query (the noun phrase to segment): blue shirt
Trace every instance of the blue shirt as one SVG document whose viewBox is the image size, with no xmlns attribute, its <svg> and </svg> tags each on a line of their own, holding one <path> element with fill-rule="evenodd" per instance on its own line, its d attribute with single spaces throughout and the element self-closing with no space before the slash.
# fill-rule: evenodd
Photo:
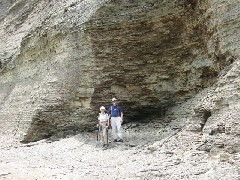
<svg viewBox="0 0 240 180">
<path fill-rule="evenodd" d="M 115 106 L 111 106 L 108 111 L 108 114 L 112 115 L 110 116 L 113 117 L 117 117 L 121 116 L 122 111 L 123 113 L 121 106 L 117 106 L 119 105 Z"/>
</svg>

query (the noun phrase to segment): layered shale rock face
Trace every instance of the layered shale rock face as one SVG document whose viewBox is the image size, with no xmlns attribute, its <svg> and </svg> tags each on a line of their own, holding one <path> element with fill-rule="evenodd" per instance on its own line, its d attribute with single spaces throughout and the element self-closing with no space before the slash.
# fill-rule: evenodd
<svg viewBox="0 0 240 180">
<path fill-rule="evenodd" d="M 84 1 L 78 4 L 73 1 L 64 2 L 58 1 L 18 1 L 9 7 L 5 20 L 1 25 L 1 66 L 0 94 L 1 104 L 1 108 L 0 112 L 1 120 L 2 132 L 12 134 L 18 135 L 26 142 L 48 137 L 57 134 L 64 137 L 63 131 L 73 133 L 77 130 L 82 130 L 89 128 L 96 124 L 96 110 L 91 105 L 91 97 L 94 91 L 94 87 L 92 80 L 94 66 L 94 59 L 89 41 L 83 30 L 84 24 L 95 11 L 101 6 L 103 2 L 91 1 Z"/>
<path fill-rule="evenodd" d="M 215 82 L 219 71 L 232 62 L 238 54 L 237 50 L 227 48 L 229 41 L 224 37 L 231 34 L 226 26 L 219 29 L 222 23 L 226 25 L 224 12 L 234 12 L 234 7 L 230 5 L 225 10 L 223 7 L 227 2 L 187 0 L 146 1 L 142 0 L 120 1 L 97 0 L 45 1 L 30 1 L 20 0 L 11 2 L 1 1 L 8 7 L 8 11 L 1 11 L 1 21 L 0 40 L 0 122 L 3 132 L 19 135 L 25 142 L 37 140 L 55 135 L 63 136 L 81 130 L 91 129 L 96 123 L 96 117 L 100 104 L 109 107 L 111 97 L 118 97 L 124 110 L 126 120 L 144 121 L 148 116 L 154 115 L 163 116 L 167 108 L 184 101 Z M 216 7 L 219 3 L 222 8 L 221 14 Z M 216 19 L 219 14 L 222 21 Z"/>
<path fill-rule="evenodd" d="M 223 70 L 221 70 L 218 77 L 218 82 L 213 86 L 213 90 L 207 95 L 202 97 L 202 101 L 194 108 L 195 114 L 192 119 L 193 129 L 202 132 L 205 137 L 204 144 L 198 149 L 207 151 L 211 153 L 218 153 L 218 156 L 223 151 L 232 154 L 240 151 L 240 145 L 239 136 L 240 132 L 239 111 L 240 108 L 239 103 L 239 71 L 240 67 L 239 60 L 239 36 L 237 35 L 240 31 L 238 27 L 240 23 L 239 17 L 240 13 L 239 9 L 240 5 L 239 1 L 221 1 L 213 0 L 215 1 L 208 1 L 206 14 L 210 19 L 208 28 L 211 30 L 212 34 L 210 39 L 208 42 L 208 51 L 212 59 L 216 61 L 223 61 L 227 68 L 217 67 Z"/>
<path fill-rule="evenodd" d="M 97 78 L 97 82 L 94 88 L 93 100 L 94 104 L 104 100 L 107 96 L 109 98 L 116 96 L 121 99 L 121 103 L 125 107 L 126 113 L 130 118 L 138 121 L 152 114 L 163 114 L 167 108 L 185 100 L 191 97 L 197 92 L 213 83 L 217 74 L 217 70 L 213 60 L 209 58 L 206 48 L 208 35 L 206 24 L 207 19 L 204 15 L 204 7 L 196 1 L 125 1 L 124 3 L 119 1 L 113 1 L 99 9 L 87 24 L 86 30 L 91 40 L 93 53 L 96 59 L 99 70 Z"/>
<path fill-rule="evenodd" d="M 0 22 L 4 20 L 2 19 L 4 19 L 6 15 L 6 11 L 8 8 L 14 1 L 8 0 L 10 1 L 7 1 L 3 0 L 5 1 L 0 1 Z"/>
</svg>

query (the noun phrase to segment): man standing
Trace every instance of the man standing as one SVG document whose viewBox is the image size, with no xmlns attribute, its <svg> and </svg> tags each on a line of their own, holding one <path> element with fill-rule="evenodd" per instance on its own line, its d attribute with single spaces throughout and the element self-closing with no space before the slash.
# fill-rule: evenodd
<svg viewBox="0 0 240 180">
<path fill-rule="evenodd" d="M 109 114 L 111 118 L 112 133 L 113 139 L 114 137 L 114 142 L 123 142 L 122 138 L 121 129 L 121 125 L 123 122 L 123 112 L 121 106 L 118 106 L 117 104 L 117 100 L 116 98 L 112 98 L 112 101 L 113 105 L 109 108 L 108 113 Z"/>
</svg>

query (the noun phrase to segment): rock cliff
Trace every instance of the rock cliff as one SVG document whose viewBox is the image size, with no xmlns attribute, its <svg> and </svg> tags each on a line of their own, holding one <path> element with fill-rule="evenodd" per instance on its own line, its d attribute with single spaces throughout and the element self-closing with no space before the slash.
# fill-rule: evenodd
<svg viewBox="0 0 240 180">
<path fill-rule="evenodd" d="M 152 0 L 148 1 L 140 0 L 124 1 L 112 0 L 75 0 L 65 1 L 50 0 L 46 1 L 36 0 L 29 2 L 25 0 L 9 1 L 1 0 L 0 29 L 0 115 L 1 133 L 18 135 L 24 142 L 34 141 L 55 135 L 62 136 L 80 131 L 92 129 L 96 122 L 96 115 L 100 105 L 110 106 L 110 98 L 115 97 L 120 98 L 120 104 L 124 107 L 125 121 L 147 121 L 151 116 L 164 117 L 168 109 L 182 103 L 193 97 L 207 87 L 216 86 L 218 92 L 211 92 L 211 97 L 215 97 L 221 92 L 221 101 L 210 99 L 207 103 L 199 102 L 199 106 L 195 107 L 195 113 L 192 117 L 192 130 L 210 132 L 214 121 L 216 126 L 220 123 L 218 116 L 223 116 L 225 106 L 237 109 L 237 67 L 234 63 L 239 55 L 237 35 L 239 22 L 238 13 L 239 3 L 234 1 L 182 0 Z M 235 77 L 228 75 L 225 80 L 219 78 L 230 72 L 230 68 Z M 230 85 L 235 94 L 226 90 Z M 214 106 L 207 107 L 213 102 Z M 232 87 L 235 82 L 236 87 Z"/>
<path fill-rule="evenodd" d="M 75 0 L 0 0 L 0 145 L 0 170 L 0 177 L 14 179 L 56 179 L 68 178 L 129 179 L 221 179 L 234 180 L 240 178 L 240 138 L 239 105 L 240 93 L 239 76 L 240 70 L 239 51 L 240 2 L 232 0 Z M 112 97 L 117 97 L 124 110 L 124 143 L 110 143 L 108 151 L 103 151 L 96 145 L 94 132 L 89 132 L 96 124 L 96 116 L 101 105 L 110 106 Z M 67 139 L 58 139 L 67 135 Z"/>
</svg>

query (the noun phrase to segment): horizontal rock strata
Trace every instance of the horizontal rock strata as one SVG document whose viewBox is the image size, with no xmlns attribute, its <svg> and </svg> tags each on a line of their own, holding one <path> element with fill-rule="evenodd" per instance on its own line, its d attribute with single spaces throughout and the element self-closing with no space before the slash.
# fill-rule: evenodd
<svg viewBox="0 0 240 180">
<path fill-rule="evenodd" d="M 215 1 L 177 0 L 158 1 L 154 0 L 148 1 L 141 0 L 125 1 L 90 0 L 78 1 L 59 1 L 53 0 L 43 1 L 30 1 L 20 0 L 4 3 L 8 7 L 7 11 L 2 11 L 0 29 L 0 112 L 2 132 L 18 135 L 25 142 L 34 141 L 55 135 L 62 136 L 79 131 L 92 129 L 95 124 L 99 106 L 103 105 L 109 108 L 111 97 L 118 97 L 123 107 L 126 121 L 145 121 L 149 115 L 163 116 L 167 109 L 192 97 L 200 91 L 216 82 L 218 73 L 235 60 L 238 54 L 235 44 L 228 46 L 232 31 L 225 26 L 230 23 L 234 28 L 236 19 L 228 20 L 234 11 L 234 3 L 224 8 L 226 1 L 219 3 Z M 216 20 L 219 16 L 221 21 Z"/>
</svg>

